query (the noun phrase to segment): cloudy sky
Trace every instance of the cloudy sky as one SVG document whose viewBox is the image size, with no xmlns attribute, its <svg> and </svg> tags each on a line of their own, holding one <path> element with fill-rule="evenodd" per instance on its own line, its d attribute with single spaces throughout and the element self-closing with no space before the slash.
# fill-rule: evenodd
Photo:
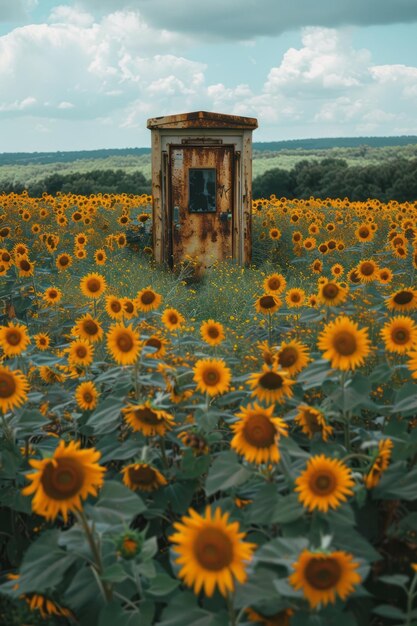
<svg viewBox="0 0 417 626">
<path fill-rule="evenodd" d="M 146 123 L 148 117 L 202 109 L 257 117 L 260 125 L 253 138 L 258 141 L 315 137 L 417 134 L 417 0 L 60 0 L 0 0 L 0 152 L 91 149 L 151 145 Z"/>
</svg>

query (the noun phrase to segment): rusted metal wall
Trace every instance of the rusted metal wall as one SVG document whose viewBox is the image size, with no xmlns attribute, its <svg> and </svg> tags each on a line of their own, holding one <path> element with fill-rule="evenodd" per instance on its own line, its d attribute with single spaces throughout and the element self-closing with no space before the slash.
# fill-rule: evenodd
<svg viewBox="0 0 417 626">
<path fill-rule="evenodd" d="M 180 261 L 185 255 L 198 256 L 205 268 L 214 261 L 232 257 L 241 265 L 250 263 L 252 246 L 251 238 L 252 184 L 252 132 L 257 126 L 256 119 L 200 111 L 191 113 L 148 119 L 148 127 L 152 132 L 152 184 L 154 228 L 153 235 L 155 261 L 170 264 Z M 189 214 L 188 173 L 190 168 L 216 167 L 217 173 L 217 193 L 216 214 Z M 173 227 L 174 206 L 179 207 L 180 228 Z M 174 150 L 180 150 L 183 156 L 181 164 L 176 163 Z M 225 214 L 232 214 L 230 220 Z"/>
</svg>

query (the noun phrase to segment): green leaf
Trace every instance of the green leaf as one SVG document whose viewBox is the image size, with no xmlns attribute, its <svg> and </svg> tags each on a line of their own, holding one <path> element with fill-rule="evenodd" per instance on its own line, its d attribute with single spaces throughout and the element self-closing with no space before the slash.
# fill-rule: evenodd
<svg viewBox="0 0 417 626">
<path fill-rule="evenodd" d="M 170 593 L 179 586 L 180 582 L 176 579 L 172 578 L 166 574 L 162 573 L 163 574 L 158 574 L 153 578 L 152 578 L 150 587 L 147 589 L 147 593 L 156 596 L 164 596 Z"/>
<path fill-rule="evenodd" d="M 191 449 L 187 449 L 184 454 L 181 465 L 181 471 L 177 475 L 177 479 L 183 478 L 188 479 L 197 478 L 206 473 L 209 467 L 210 463 L 210 456 L 208 455 L 195 456 Z"/>
<path fill-rule="evenodd" d="M 373 609 L 373 612 L 378 615 L 384 617 L 391 619 L 399 620 L 403 620 L 406 616 L 404 612 L 398 608 L 391 605 L 383 604 Z"/>
<path fill-rule="evenodd" d="M 409 580 L 409 576 L 397 574 L 393 575 L 387 575 L 381 576 L 378 580 L 385 583 L 389 585 L 398 586 L 402 588 L 408 584 Z"/>
<path fill-rule="evenodd" d="M 100 463 L 106 463 L 113 460 L 126 460 L 132 458 L 141 451 L 143 445 L 132 436 L 120 444 L 113 434 L 103 437 L 98 443 L 97 448 L 101 453 Z"/>
<path fill-rule="evenodd" d="M 395 402 L 392 408 L 391 413 L 400 413 L 406 416 L 408 415 L 416 409 L 417 409 L 417 384 L 406 382 L 398 391 L 396 395 Z"/>
<path fill-rule="evenodd" d="M 117 429 L 119 421 L 120 410 L 125 405 L 124 398 L 112 395 L 107 397 L 104 401 L 100 403 L 96 410 L 90 415 L 86 424 L 91 428 L 92 428 L 95 434 L 106 434 L 112 432 Z"/>
<path fill-rule="evenodd" d="M 372 491 L 373 497 L 379 499 L 400 499 L 410 501 L 414 501 L 416 498 L 417 466 L 409 472 L 405 462 L 401 461 L 391 465 L 383 475 L 379 484 Z"/>
<path fill-rule="evenodd" d="M 146 510 L 146 506 L 140 496 L 135 493 L 121 483 L 114 481 L 107 481 L 102 488 L 98 501 L 94 506 L 86 505 L 86 509 L 90 517 L 99 525 L 117 526 L 124 525 L 132 520 L 132 518 Z"/>
<path fill-rule="evenodd" d="M 20 414 L 16 414 L 12 421 L 12 425 L 17 429 L 19 438 L 34 435 L 40 432 L 43 427 L 48 424 L 48 421 L 38 410 L 25 408 Z"/>
<path fill-rule="evenodd" d="M 128 575 L 120 563 L 115 563 L 105 569 L 101 577 L 102 581 L 113 583 L 119 583 L 126 579 Z"/>
<path fill-rule="evenodd" d="M 239 486 L 249 479 L 252 473 L 241 465 L 236 454 L 231 451 L 226 451 L 218 455 L 209 471 L 205 488 L 207 496 L 209 496 L 220 490 L 225 491 L 230 488 Z"/>
<path fill-rule="evenodd" d="M 98 620 L 98 626 L 143 626 L 139 609 L 136 611 L 131 610 L 129 611 L 125 611 L 122 606 L 115 601 L 110 602 L 112 603 L 107 604 L 101 609 Z"/>
<path fill-rule="evenodd" d="M 322 359 L 317 359 L 306 367 L 297 377 L 297 382 L 302 384 L 304 390 L 311 389 L 317 387 L 321 387 L 322 383 L 327 379 L 336 378 L 336 374 L 332 374 L 329 361 Z"/>
<path fill-rule="evenodd" d="M 230 624 L 227 613 L 222 611 L 212 613 L 197 606 L 197 599 L 189 592 L 185 591 L 174 596 L 163 612 L 161 620 L 157 626 L 230 626 Z"/>
<path fill-rule="evenodd" d="M 273 577 L 270 570 L 265 568 L 259 567 L 250 575 L 248 580 L 242 585 L 237 585 L 234 604 L 238 609 L 266 601 L 277 599 L 277 593 L 273 583 Z"/>
<path fill-rule="evenodd" d="M 19 593 L 26 593 L 35 591 L 39 593 L 54 589 L 58 586 L 69 567 L 75 563 L 78 558 L 77 554 L 72 554 L 58 547 L 58 543 L 59 531 L 53 530 L 45 533 L 29 547 L 25 554 L 20 570 Z"/>
</svg>

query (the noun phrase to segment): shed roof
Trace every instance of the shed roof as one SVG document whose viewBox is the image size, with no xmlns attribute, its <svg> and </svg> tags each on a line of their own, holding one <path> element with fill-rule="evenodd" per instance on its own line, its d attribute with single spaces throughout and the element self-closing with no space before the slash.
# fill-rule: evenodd
<svg viewBox="0 0 417 626">
<path fill-rule="evenodd" d="M 256 118 L 245 117 L 205 111 L 196 111 L 194 112 L 184 113 L 173 115 L 157 117 L 148 119 L 147 124 L 147 128 L 152 130 L 157 129 L 190 129 L 194 128 L 198 129 L 203 128 L 236 129 L 249 130 L 253 130 L 259 126 Z"/>
</svg>

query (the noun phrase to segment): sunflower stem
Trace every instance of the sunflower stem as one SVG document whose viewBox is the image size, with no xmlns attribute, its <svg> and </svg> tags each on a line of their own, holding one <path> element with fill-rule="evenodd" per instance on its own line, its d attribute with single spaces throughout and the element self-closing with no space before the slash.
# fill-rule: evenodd
<svg viewBox="0 0 417 626">
<path fill-rule="evenodd" d="M 162 435 L 160 438 L 160 447 L 163 464 L 166 469 L 170 468 L 169 467 L 169 464 L 168 459 L 166 454 L 166 450 L 165 441 Z"/>
<path fill-rule="evenodd" d="M 412 617 L 414 600 L 416 596 L 417 580 L 417 572 L 416 572 L 412 581 L 409 589 L 407 593 L 407 611 L 406 620 L 403 626 L 412 626 Z"/>
<path fill-rule="evenodd" d="M 84 531 L 94 559 L 94 566 L 92 569 L 98 584 L 107 602 L 112 601 L 112 592 L 111 585 L 102 581 L 100 577 L 103 575 L 103 566 L 100 551 L 94 537 L 93 532 L 88 523 L 88 521 L 83 510 L 73 512 Z"/>
<path fill-rule="evenodd" d="M 237 622 L 236 620 L 236 616 L 234 608 L 234 600 L 233 596 L 230 592 L 226 597 L 226 600 L 229 617 L 229 625 L 232 626 L 236 626 Z"/>
<path fill-rule="evenodd" d="M 272 344 L 272 316 L 270 312 L 268 312 L 268 345 L 271 346 Z"/>
</svg>

